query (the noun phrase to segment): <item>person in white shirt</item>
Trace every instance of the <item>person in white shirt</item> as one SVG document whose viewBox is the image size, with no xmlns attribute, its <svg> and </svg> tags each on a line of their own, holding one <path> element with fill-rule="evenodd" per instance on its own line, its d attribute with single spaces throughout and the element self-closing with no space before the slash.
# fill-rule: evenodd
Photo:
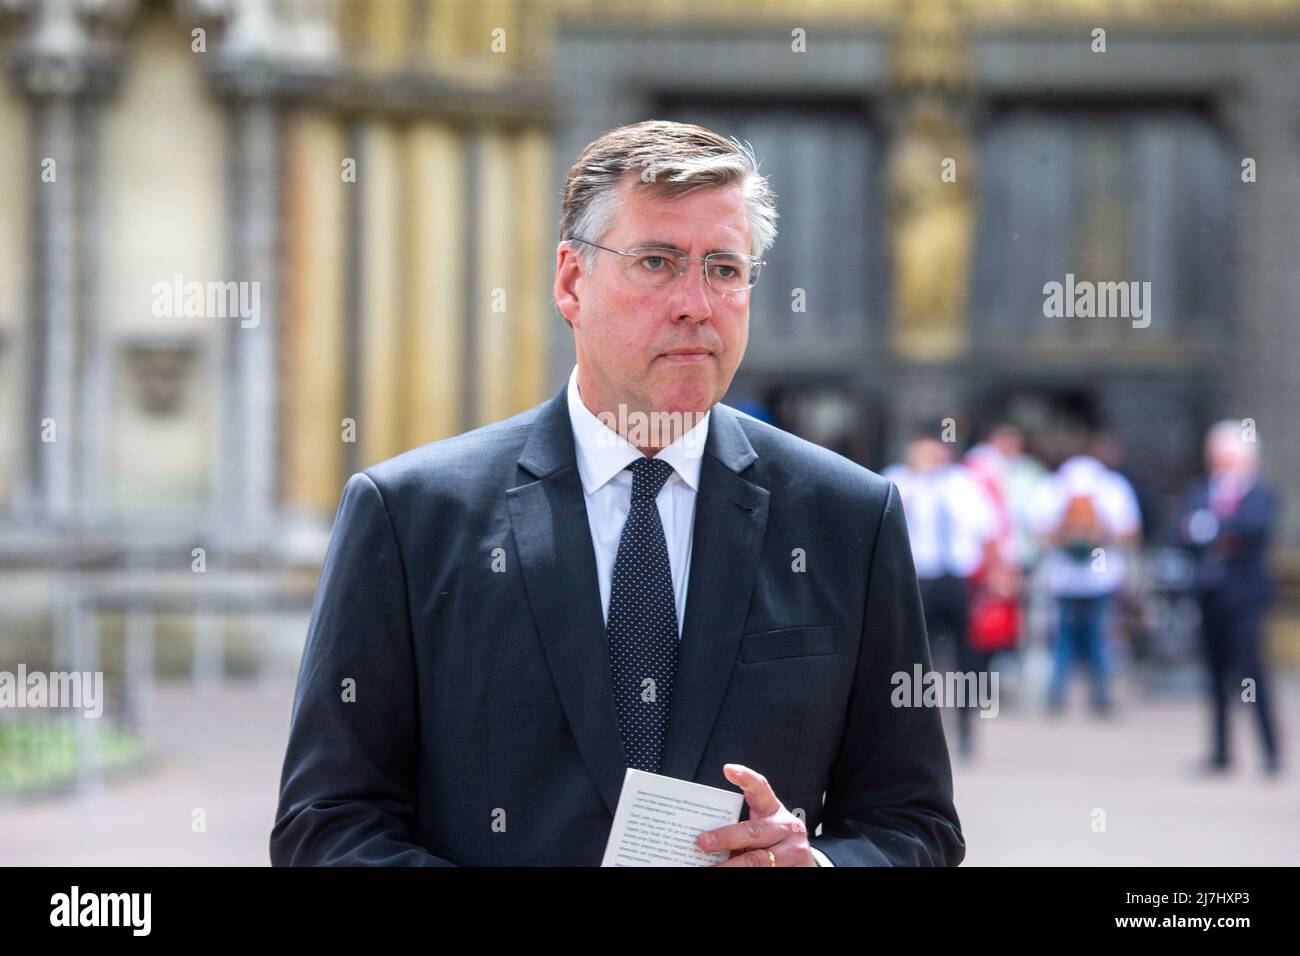
<svg viewBox="0 0 1300 956">
<path fill-rule="evenodd" d="M 1140 530 L 1140 513 L 1135 495 L 1128 481 L 1091 456 L 1080 454 L 1068 458 L 1037 490 L 1033 507 L 1034 524 L 1045 545 L 1044 578 L 1058 605 L 1058 633 L 1048 694 L 1048 710 L 1058 714 L 1063 707 L 1073 659 L 1078 655 L 1087 659 L 1091 677 L 1091 706 L 1098 716 L 1112 711 L 1104 622 L 1109 599 L 1124 582 L 1126 570 L 1126 550 L 1136 545 Z"/>
<path fill-rule="evenodd" d="M 918 429 L 907 449 L 905 463 L 890 466 L 881 473 L 899 487 L 907 520 L 909 538 L 936 667 L 964 672 L 987 668 L 987 660 L 976 661 L 968 640 L 971 578 L 978 573 L 997 537 L 997 515 L 988 495 L 965 466 L 953 460 L 952 445 L 939 440 L 925 427 Z M 968 757 L 972 749 L 969 701 L 959 720 L 960 753 Z"/>
</svg>

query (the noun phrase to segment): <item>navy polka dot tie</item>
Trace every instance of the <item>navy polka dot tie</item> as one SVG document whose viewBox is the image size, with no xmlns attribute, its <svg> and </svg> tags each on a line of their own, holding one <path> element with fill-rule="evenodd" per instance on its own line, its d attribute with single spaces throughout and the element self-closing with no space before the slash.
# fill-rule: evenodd
<svg viewBox="0 0 1300 956">
<path fill-rule="evenodd" d="M 607 628 L 614 695 L 627 766 L 658 773 L 664 744 L 677 659 L 678 621 L 666 539 L 656 501 L 659 491 L 674 471 L 667 461 L 643 457 L 628 467 L 633 473 L 631 506 L 621 534 L 612 579 Z"/>
</svg>

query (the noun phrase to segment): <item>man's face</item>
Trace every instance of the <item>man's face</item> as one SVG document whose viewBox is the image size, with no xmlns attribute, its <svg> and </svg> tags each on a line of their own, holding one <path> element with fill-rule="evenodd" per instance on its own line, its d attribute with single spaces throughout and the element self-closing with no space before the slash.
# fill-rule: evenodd
<svg viewBox="0 0 1300 956">
<path fill-rule="evenodd" d="M 945 464 L 948 456 L 946 446 L 938 440 L 930 437 L 918 437 L 909 444 L 906 455 L 908 465 L 915 471 L 926 472 Z"/>
<path fill-rule="evenodd" d="M 1023 451 L 1023 438 L 1019 430 L 1013 426 L 1005 425 L 998 427 L 991 436 L 990 443 L 1004 455 L 1013 458 L 1018 457 Z"/>
<path fill-rule="evenodd" d="M 689 270 L 659 292 L 638 287 L 626 273 L 630 259 L 597 249 L 591 274 L 582 274 L 577 252 L 583 245 L 561 243 L 557 251 L 556 303 L 574 329 L 580 390 L 584 403 L 595 412 L 608 411 L 617 415 L 620 403 L 630 412 L 705 412 L 723 398 L 747 346 L 749 290 L 724 296 L 706 283 L 700 261 L 688 262 Z M 750 252 L 750 231 L 739 186 L 708 187 L 671 199 L 658 198 L 643 188 L 632 188 L 638 174 L 631 172 L 622 187 L 622 205 L 614 227 L 602 237 L 581 237 L 622 252 L 649 245 L 673 245 L 698 258 L 712 251 Z M 671 350 L 694 349 L 693 355 L 667 355 Z"/>
<path fill-rule="evenodd" d="M 1206 463 L 1208 472 L 1212 474 L 1221 474 L 1245 469 L 1248 462 L 1248 455 L 1240 442 L 1232 437 L 1215 434 L 1206 442 Z"/>
</svg>

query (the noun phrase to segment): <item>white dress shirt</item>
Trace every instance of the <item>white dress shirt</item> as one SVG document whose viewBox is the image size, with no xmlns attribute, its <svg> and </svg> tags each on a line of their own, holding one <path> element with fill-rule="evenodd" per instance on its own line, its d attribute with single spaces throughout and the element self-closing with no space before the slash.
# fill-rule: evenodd
<svg viewBox="0 0 1300 956">
<path fill-rule="evenodd" d="M 916 575 L 924 581 L 949 574 L 965 578 L 979 570 L 983 560 L 985 543 L 997 535 L 997 516 L 989 496 L 963 465 L 952 463 L 920 474 L 906 465 L 889 466 L 882 474 L 897 485 L 905 512 Z M 946 511 L 947 529 L 943 527 L 942 506 Z"/>
<path fill-rule="evenodd" d="M 575 366 L 568 383 L 568 406 L 574 434 L 578 468 L 584 491 L 604 616 L 607 622 L 613 571 L 622 532 L 630 508 L 633 477 L 627 467 L 644 454 L 593 414 L 581 400 Z M 695 506 L 702 460 L 701 454 L 712 410 L 708 411 L 690 432 L 660 450 L 654 457 L 670 463 L 674 474 L 665 482 L 656 499 L 667 545 L 676 607 L 679 640 L 683 626 L 692 547 Z"/>
<path fill-rule="evenodd" d="M 633 475 L 626 468 L 644 454 L 593 414 L 580 397 L 576 364 L 568 381 L 567 397 L 577 461 L 593 545 L 603 614 L 607 622 L 613 571 L 624 524 L 630 510 Z M 704 447 L 711 415 L 710 409 L 690 431 L 662 449 L 653 457 L 669 462 L 674 472 L 661 488 L 656 499 L 667 546 L 676 607 L 679 641 L 683 628 L 692 549 L 695 509 Z M 833 865 L 821 851 L 812 849 L 819 866 Z"/>
</svg>

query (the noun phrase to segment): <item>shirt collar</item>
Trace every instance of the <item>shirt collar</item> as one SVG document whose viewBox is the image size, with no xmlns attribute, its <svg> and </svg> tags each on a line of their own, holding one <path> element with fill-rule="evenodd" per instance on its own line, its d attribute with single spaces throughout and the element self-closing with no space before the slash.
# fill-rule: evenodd
<svg viewBox="0 0 1300 956">
<path fill-rule="evenodd" d="M 569 415 L 574 434 L 577 463 L 585 493 L 590 496 L 644 454 L 615 431 L 607 426 L 586 407 L 579 394 L 576 364 L 568 380 L 567 394 Z M 675 476 L 686 483 L 693 491 L 698 491 L 703 449 L 706 440 L 711 412 L 711 408 L 690 431 L 659 451 L 654 457 L 666 461 L 673 467 Z"/>
</svg>

